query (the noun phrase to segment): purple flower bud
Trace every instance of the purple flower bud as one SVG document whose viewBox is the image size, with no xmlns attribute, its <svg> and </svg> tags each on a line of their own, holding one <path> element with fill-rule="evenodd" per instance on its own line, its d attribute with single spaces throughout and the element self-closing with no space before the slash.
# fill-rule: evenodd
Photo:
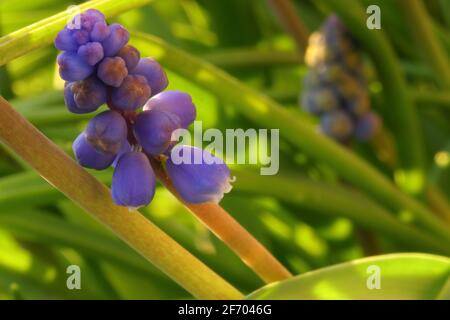
<svg viewBox="0 0 450 320">
<path fill-rule="evenodd" d="M 167 87 L 168 83 L 167 76 L 162 68 L 157 61 L 151 58 L 142 58 L 139 62 L 135 68 L 131 73 L 145 76 L 150 87 L 153 95 L 155 95 L 162 91 Z"/>
<path fill-rule="evenodd" d="M 124 118 L 116 111 L 104 111 L 93 118 L 89 123 L 85 131 L 85 135 L 88 142 L 99 152 L 116 154 L 119 152 L 127 138 L 127 124 Z"/>
<path fill-rule="evenodd" d="M 325 112 L 328 112 L 337 108 L 338 108 L 339 102 L 338 98 L 331 88 L 321 87 L 314 90 L 307 90 L 303 92 L 302 99 L 301 103 L 305 111 L 315 114 L 319 115 Z"/>
<path fill-rule="evenodd" d="M 353 130 L 353 125 L 352 121 L 350 117 L 346 112 L 342 111 L 334 111 L 326 114 L 321 118 L 321 128 L 323 132 L 329 136 L 334 138 L 340 141 L 346 140 L 352 134 Z"/>
<path fill-rule="evenodd" d="M 196 109 L 193 103 L 190 95 L 184 92 L 173 90 L 168 91 L 164 91 L 154 96 L 148 100 L 144 107 L 144 110 L 153 110 L 164 111 L 169 112 L 175 114 L 179 118 L 181 123 L 181 127 L 186 128 L 195 120 L 196 116 Z"/>
<path fill-rule="evenodd" d="M 98 42 L 89 42 L 79 47 L 77 52 L 78 56 L 79 56 L 90 65 L 93 66 L 99 62 L 103 57 L 104 56 L 103 49 L 102 45 Z"/>
<path fill-rule="evenodd" d="M 184 201 L 191 203 L 199 203 L 208 202 L 219 203 L 223 196 L 231 190 L 231 184 L 230 171 L 226 164 L 220 159 L 201 149 L 189 146 L 175 146 L 172 150 L 169 158 L 166 163 L 167 172 L 175 188 Z M 194 160 L 198 158 L 202 159 L 201 163 L 197 164 Z"/>
<path fill-rule="evenodd" d="M 114 203 L 123 206 L 138 208 L 149 204 L 154 196 L 156 185 L 156 179 L 152 168 L 147 157 L 142 152 L 129 152 L 122 155 L 119 159 L 115 168 L 112 180 L 112 195 Z"/>
<path fill-rule="evenodd" d="M 83 113 L 92 112 L 79 109 L 74 99 L 74 95 L 72 91 L 73 82 L 66 82 L 64 88 L 64 100 L 67 107 L 70 112 L 80 114 L 78 113 Z M 91 110 L 94 111 L 96 110 Z"/>
<path fill-rule="evenodd" d="M 355 134 L 356 138 L 362 141 L 366 141 L 371 139 L 374 135 L 381 127 L 381 119 L 375 112 L 369 112 L 364 115 L 360 117 L 357 121 L 355 128 Z"/>
<path fill-rule="evenodd" d="M 112 56 L 116 55 L 119 50 L 128 42 L 129 38 L 129 32 L 121 25 L 116 23 L 109 26 L 111 32 L 108 38 L 105 39 L 102 43 L 104 50 L 105 56 Z"/>
<path fill-rule="evenodd" d="M 115 154 L 107 154 L 99 152 L 93 147 L 90 145 L 86 139 L 84 132 L 78 136 L 74 142 L 72 147 L 77 161 L 80 165 L 84 167 L 98 170 L 102 170 L 108 168 L 113 162 L 115 158 Z"/>
<path fill-rule="evenodd" d="M 57 62 L 59 66 L 59 71 L 61 78 L 67 81 L 75 81 L 82 80 L 88 77 L 93 71 L 93 67 L 91 66 L 75 53 L 69 52 L 64 52 L 59 54 L 57 58 Z"/>
<path fill-rule="evenodd" d="M 69 99 L 67 99 L 66 104 L 71 112 L 78 113 L 88 113 L 97 110 L 100 106 L 106 102 L 107 94 L 106 86 L 100 81 L 95 77 L 90 77 L 90 78 L 72 83 L 66 86 L 65 91 L 70 89 L 73 94 L 73 100 L 75 103 L 75 105 L 71 104 L 73 102 Z"/>
<path fill-rule="evenodd" d="M 89 33 L 85 30 L 76 30 L 72 31 L 72 36 L 78 45 L 81 45 L 87 43 L 90 39 L 89 37 Z"/>
<path fill-rule="evenodd" d="M 106 84 L 115 87 L 119 87 L 122 83 L 125 78 L 128 74 L 128 71 L 126 67 L 125 62 L 122 58 L 118 57 L 107 57 L 99 64 L 97 72 L 98 77 Z"/>
<path fill-rule="evenodd" d="M 168 149 L 177 142 L 171 140 L 173 131 L 180 128 L 180 119 L 175 115 L 171 113 L 157 110 L 150 110 L 139 113 L 135 120 L 133 128 L 136 139 L 146 152 L 152 155 L 157 155 L 165 153 Z"/>
<path fill-rule="evenodd" d="M 134 69 L 138 63 L 140 59 L 140 52 L 134 47 L 130 45 L 125 45 L 127 46 L 122 47 L 118 53 L 116 54 L 120 57 L 125 61 L 127 69 L 130 71 Z"/>
<path fill-rule="evenodd" d="M 72 35 L 72 33 L 69 29 L 65 28 L 60 31 L 55 39 L 54 43 L 56 48 L 59 50 L 64 51 L 77 51 L 78 47 L 78 43 L 75 40 Z"/>
<path fill-rule="evenodd" d="M 151 94 L 151 90 L 144 76 L 136 75 L 128 75 L 124 80 L 122 84 L 119 88 L 113 88 L 111 96 L 114 106 L 121 110 L 126 111 L 133 111 L 144 105 L 146 101 L 147 101 Z"/>
<path fill-rule="evenodd" d="M 94 9 L 89 9 L 83 13 L 80 18 L 81 23 L 81 27 L 85 30 L 89 32 L 94 28 L 95 23 L 100 22 L 104 22 L 105 18 L 103 14 L 99 11 Z"/>
<path fill-rule="evenodd" d="M 95 23 L 90 34 L 91 41 L 101 42 L 102 41 L 109 37 L 111 32 L 109 27 L 108 26 L 105 21 L 101 21 Z"/>
<path fill-rule="evenodd" d="M 352 113 L 353 115 L 358 116 L 364 115 L 366 113 L 370 110 L 370 101 L 368 96 L 366 92 L 362 91 L 358 92 L 353 96 L 347 98 L 347 102 L 346 109 Z"/>
</svg>

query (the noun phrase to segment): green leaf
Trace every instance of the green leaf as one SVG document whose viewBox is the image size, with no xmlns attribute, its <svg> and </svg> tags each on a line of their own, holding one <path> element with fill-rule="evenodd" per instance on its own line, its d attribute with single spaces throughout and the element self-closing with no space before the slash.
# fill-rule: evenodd
<svg viewBox="0 0 450 320">
<path fill-rule="evenodd" d="M 448 284 L 450 277 L 450 259 L 444 257 L 424 254 L 391 254 L 356 260 L 310 272 L 285 281 L 271 284 L 264 287 L 249 295 L 246 299 L 285 299 L 289 300 L 298 299 L 399 299 L 450 299 Z M 372 283 L 376 267 L 378 267 L 380 278 L 380 289 L 368 289 L 368 283 Z"/>
<path fill-rule="evenodd" d="M 317 132 L 314 128 L 297 117 L 293 116 L 291 112 L 266 96 L 258 92 L 214 66 L 172 46 L 160 39 L 150 35 L 137 32 L 133 32 L 131 41 L 141 52 L 143 56 L 148 55 L 153 56 L 166 67 L 174 71 L 216 94 L 223 103 L 227 102 L 239 113 L 262 127 L 268 128 L 279 129 L 280 136 L 316 160 L 324 162 L 332 168 L 343 178 L 363 190 L 382 203 L 394 212 L 406 212 L 414 216 L 416 223 L 428 229 L 448 242 L 450 238 L 449 229 L 445 226 L 425 207 L 420 203 L 399 190 L 390 180 L 371 165 L 350 151 Z"/>
</svg>

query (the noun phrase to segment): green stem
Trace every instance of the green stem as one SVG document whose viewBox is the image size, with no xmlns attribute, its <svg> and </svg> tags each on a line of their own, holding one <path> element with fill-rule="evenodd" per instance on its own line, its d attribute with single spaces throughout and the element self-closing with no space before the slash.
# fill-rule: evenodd
<svg viewBox="0 0 450 320">
<path fill-rule="evenodd" d="M 58 32 L 64 27 L 72 13 L 67 10 L 33 24 L 0 38 L 0 66 L 26 53 L 49 44 L 53 42 Z M 111 17 L 122 13 L 128 10 L 146 5 L 153 0 L 94 0 L 83 3 L 78 6 L 81 11 L 91 8 L 97 9 L 103 12 L 106 17 Z"/>
<path fill-rule="evenodd" d="M 322 135 L 296 117 L 292 117 L 292 113 L 274 101 L 261 94 L 210 64 L 194 57 L 169 45 L 160 39 L 146 34 L 138 33 L 133 33 L 132 43 L 141 50 L 141 54 L 152 56 L 159 60 L 162 64 L 215 93 L 222 101 L 231 103 L 229 107 L 234 107 L 237 111 L 262 127 L 279 129 L 281 136 L 310 156 L 329 165 L 343 178 L 364 190 L 396 213 L 408 210 L 414 216 L 417 223 L 423 225 L 445 239 L 450 240 L 449 230 L 436 219 L 431 212 L 420 203 L 403 193 L 373 167 L 355 154 Z"/>
<path fill-rule="evenodd" d="M 213 203 L 202 203 L 196 204 L 184 202 L 177 192 L 175 188 L 165 172 L 163 167 L 160 162 L 150 160 L 156 175 L 161 183 L 169 190 L 209 229 L 222 241 L 226 244 L 253 270 L 267 283 L 284 280 L 293 276 L 265 247 L 244 228 L 225 210 L 217 204 Z"/>
<path fill-rule="evenodd" d="M 237 48 L 233 49 L 226 49 L 202 55 L 202 58 L 222 68 L 231 68 L 254 67 L 277 65 L 297 65 L 301 64 L 303 60 L 301 54 L 290 51 L 283 51 L 279 50 L 275 51 L 264 50 L 252 48 Z"/>
<path fill-rule="evenodd" d="M 410 89 L 410 93 L 414 98 L 415 102 L 420 105 L 423 105 L 423 107 L 428 107 L 431 105 L 436 106 L 440 106 L 445 108 L 450 109 L 450 93 L 443 91 L 427 91 Z"/>
<path fill-rule="evenodd" d="M 448 28 L 450 28 L 450 2 L 447 0 L 438 0 L 442 15 Z"/>
<path fill-rule="evenodd" d="M 396 107 L 391 108 L 391 114 L 396 124 L 392 131 L 395 136 L 399 151 L 399 160 L 401 169 L 396 174 L 396 181 L 401 188 L 413 194 L 418 194 L 423 191 L 425 183 L 425 170 L 424 143 L 420 125 L 414 104 L 408 93 L 405 80 L 402 74 L 398 60 L 385 35 L 382 30 L 367 30 L 366 25 L 366 14 L 359 2 L 353 1 L 330 0 L 322 2 L 337 12 L 354 36 L 368 51 L 376 67 L 386 95 L 386 100 L 391 105 Z"/>
<path fill-rule="evenodd" d="M 440 83 L 441 87 L 450 89 L 450 65 L 448 62 L 448 56 L 437 39 L 433 30 L 433 26 L 429 17 L 426 9 L 421 0 L 399 0 L 409 23 L 409 27 L 415 38 L 427 61 L 434 71 Z"/>
<path fill-rule="evenodd" d="M 406 225 L 395 218 L 389 212 L 360 193 L 338 186 L 327 185 L 290 174 L 288 176 L 280 174 L 272 177 L 261 176 L 254 172 L 237 170 L 236 174 L 237 178 L 234 190 L 243 192 L 254 193 L 267 196 L 272 196 L 285 202 L 315 211 L 322 214 L 349 218 L 360 226 L 383 234 L 407 246 L 442 254 L 450 255 L 450 248 L 447 243 L 443 243 L 437 239 L 411 226 Z"/>
<path fill-rule="evenodd" d="M 196 297 L 206 299 L 240 299 L 242 294 L 192 255 L 156 226 L 136 211 L 112 204 L 110 190 L 82 168 L 13 109 L 6 100 L 0 97 L 0 140 L 10 147 L 56 188 L 108 227 L 137 251 L 169 276 Z"/>
<path fill-rule="evenodd" d="M 290 0 L 269 0 L 269 2 L 275 10 L 279 17 L 280 21 L 286 30 L 291 34 L 295 41 L 300 52 L 304 52 L 307 48 L 309 35 L 307 29 L 303 24 L 299 17 L 296 13 L 296 8 Z"/>
</svg>

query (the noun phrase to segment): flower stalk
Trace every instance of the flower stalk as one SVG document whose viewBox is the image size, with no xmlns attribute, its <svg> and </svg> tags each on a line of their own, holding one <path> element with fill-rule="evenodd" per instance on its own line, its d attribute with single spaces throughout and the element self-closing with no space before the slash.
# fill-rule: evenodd
<svg viewBox="0 0 450 320">
<path fill-rule="evenodd" d="M 150 157 L 150 159 L 156 175 L 160 182 L 169 190 L 208 228 L 221 240 L 226 244 L 257 274 L 267 283 L 283 280 L 293 276 L 267 249 L 244 228 L 224 209 L 219 205 L 211 202 L 196 204 L 186 203 L 178 194 L 164 170 L 162 163 Z"/>
<path fill-rule="evenodd" d="M 202 299 L 239 299 L 243 297 L 241 293 L 187 251 L 161 230 L 139 213 L 113 204 L 111 198 L 110 190 L 77 164 L 66 154 L 27 121 L 18 114 L 7 101 L 0 97 L 0 140 L 13 150 L 36 170 L 39 174 L 56 188 L 110 229 L 138 252 L 196 297 Z"/>
<path fill-rule="evenodd" d="M 306 28 L 296 13 L 296 8 L 290 0 L 269 0 L 269 2 L 272 6 L 278 15 L 280 21 L 288 32 L 292 35 L 297 45 L 299 51 L 304 52 L 306 49 L 308 42 L 308 32 Z"/>
</svg>

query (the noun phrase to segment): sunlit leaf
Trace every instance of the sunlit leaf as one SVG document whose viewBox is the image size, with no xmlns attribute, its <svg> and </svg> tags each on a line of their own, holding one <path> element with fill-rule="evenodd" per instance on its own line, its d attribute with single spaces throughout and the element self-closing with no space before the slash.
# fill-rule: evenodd
<svg viewBox="0 0 450 320">
<path fill-rule="evenodd" d="M 247 299 L 357 299 L 450 299 L 450 293 L 446 284 L 450 278 L 450 259 L 444 257 L 421 254 L 393 254 L 357 260 L 313 271 L 283 282 L 273 283 L 262 288 L 249 295 Z"/>
</svg>

